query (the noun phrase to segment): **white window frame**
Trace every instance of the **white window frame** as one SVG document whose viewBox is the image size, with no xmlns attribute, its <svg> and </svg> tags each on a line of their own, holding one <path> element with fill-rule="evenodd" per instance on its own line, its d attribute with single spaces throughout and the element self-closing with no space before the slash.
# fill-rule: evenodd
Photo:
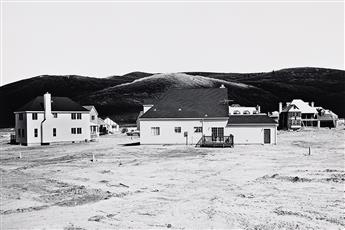
<svg viewBox="0 0 345 230">
<path fill-rule="evenodd" d="M 151 127 L 151 134 L 154 136 L 159 136 L 160 134 L 160 127 Z"/>
</svg>

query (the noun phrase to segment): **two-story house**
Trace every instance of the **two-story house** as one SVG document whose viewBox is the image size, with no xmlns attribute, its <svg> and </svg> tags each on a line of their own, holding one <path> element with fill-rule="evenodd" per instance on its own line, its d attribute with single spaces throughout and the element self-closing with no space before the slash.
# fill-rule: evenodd
<svg viewBox="0 0 345 230">
<path fill-rule="evenodd" d="M 39 96 L 34 99 L 15 111 L 15 120 L 16 142 L 23 145 L 49 144 L 55 142 L 65 142 L 90 141 L 90 112 L 82 106 L 66 97 L 51 97 L 51 94 L 47 93 L 43 96 Z"/>
</svg>

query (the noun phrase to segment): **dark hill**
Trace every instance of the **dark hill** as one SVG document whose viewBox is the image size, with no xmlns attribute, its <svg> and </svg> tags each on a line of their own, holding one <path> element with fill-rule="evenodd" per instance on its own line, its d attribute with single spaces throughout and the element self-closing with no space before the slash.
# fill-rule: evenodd
<svg viewBox="0 0 345 230">
<path fill-rule="evenodd" d="M 332 110 L 341 117 L 345 117 L 345 111 L 344 107 L 345 101 L 345 71 L 341 70 L 318 68 L 291 68 L 277 71 L 258 73 L 245 73 L 241 74 L 235 73 L 193 72 L 167 74 L 157 74 L 138 72 L 134 72 L 121 76 L 113 76 L 106 78 L 94 78 L 78 76 L 41 76 L 20 81 L 0 87 L 1 108 L 0 121 L 0 127 L 10 127 L 14 125 L 13 111 L 35 97 L 48 91 L 55 96 L 68 96 L 82 104 L 91 104 L 95 105 L 101 116 L 109 116 L 122 123 L 134 122 L 139 111 L 143 100 L 149 98 L 157 98 L 161 93 L 170 88 L 181 88 L 218 87 L 223 83 L 229 90 L 229 98 L 242 105 L 261 105 L 263 111 L 270 111 L 277 110 L 278 101 L 290 101 L 296 97 L 308 101 L 312 101 L 316 104 Z"/>
</svg>

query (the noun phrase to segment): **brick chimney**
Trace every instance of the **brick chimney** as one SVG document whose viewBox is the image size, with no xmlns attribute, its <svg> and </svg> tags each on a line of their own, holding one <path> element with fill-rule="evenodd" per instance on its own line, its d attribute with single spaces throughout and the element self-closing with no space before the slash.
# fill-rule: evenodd
<svg viewBox="0 0 345 230">
<path fill-rule="evenodd" d="M 51 104 L 51 94 L 47 92 L 47 93 L 44 94 L 44 118 L 47 119 L 51 117 L 52 117 Z"/>
<path fill-rule="evenodd" d="M 314 107 L 314 102 L 313 100 L 310 104 L 311 107 Z"/>
</svg>

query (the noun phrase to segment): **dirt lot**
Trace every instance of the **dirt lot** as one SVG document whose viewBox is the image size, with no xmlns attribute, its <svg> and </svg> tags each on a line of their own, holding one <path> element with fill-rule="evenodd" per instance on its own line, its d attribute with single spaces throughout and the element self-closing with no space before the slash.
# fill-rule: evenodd
<svg viewBox="0 0 345 230">
<path fill-rule="evenodd" d="M 30 147 L 8 145 L 5 130 L 0 134 L 1 158 L 1 206 L 0 211 L 1 229 L 113 229 L 124 228 L 147 229 L 165 228 L 180 229 L 230 229 L 345 229 L 344 210 L 344 192 L 345 172 L 344 167 L 345 131 L 343 127 L 336 130 L 325 129 L 297 132 L 280 132 L 278 136 L 279 145 L 273 146 L 237 146 L 233 149 L 204 149 L 182 146 L 122 146 L 121 144 L 138 141 L 122 135 L 104 136 L 98 142 Z M 96 156 L 96 162 L 91 162 L 92 154 Z M 311 145 L 311 156 L 307 155 Z"/>
</svg>

